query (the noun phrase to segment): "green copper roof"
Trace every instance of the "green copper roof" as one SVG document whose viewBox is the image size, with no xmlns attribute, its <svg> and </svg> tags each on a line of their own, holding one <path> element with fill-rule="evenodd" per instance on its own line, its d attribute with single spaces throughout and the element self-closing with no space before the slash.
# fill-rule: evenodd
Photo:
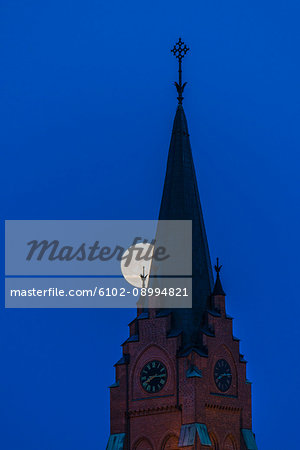
<svg viewBox="0 0 300 450">
<path fill-rule="evenodd" d="M 207 428 L 205 424 L 196 423 L 196 427 L 200 440 L 201 444 L 205 446 L 212 446 L 211 440 L 210 440 Z"/>
<path fill-rule="evenodd" d="M 179 441 L 179 447 L 184 447 L 193 445 L 195 440 L 196 432 L 195 424 L 188 424 L 186 425 L 182 425 L 181 427 Z"/>
<path fill-rule="evenodd" d="M 109 440 L 107 445 L 106 450 L 123 450 L 124 448 L 125 433 L 121 433 L 119 434 L 114 434 L 110 435 Z"/>
<path fill-rule="evenodd" d="M 256 444 L 254 435 L 251 429 L 242 429 L 242 434 L 246 445 L 246 449 L 249 450 L 258 450 L 257 444 Z"/>
<path fill-rule="evenodd" d="M 201 445 L 206 446 L 212 446 L 211 440 L 210 440 L 206 424 L 195 423 L 183 425 L 182 424 L 181 428 L 178 447 L 187 447 L 194 445 L 197 431 Z"/>
<path fill-rule="evenodd" d="M 193 365 L 188 369 L 187 369 L 186 373 L 186 377 L 189 378 L 197 377 L 202 378 L 202 371 L 194 365 Z"/>
</svg>

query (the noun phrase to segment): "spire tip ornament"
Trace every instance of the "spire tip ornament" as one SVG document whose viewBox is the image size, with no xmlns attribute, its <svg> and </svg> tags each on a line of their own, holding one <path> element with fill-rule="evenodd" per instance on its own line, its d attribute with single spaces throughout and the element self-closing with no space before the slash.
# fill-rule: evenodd
<svg viewBox="0 0 300 450">
<path fill-rule="evenodd" d="M 182 104 L 183 98 L 182 94 L 187 83 L 186 82 L 182 84 L 182 60 L 186 54 L 190 49 L 186 45 L 181 39 L 181 37 L 179 37 L 179 39 L 177 43 L 176 43 L 171 51 L 178 60 L 179 64 L 179 68 L 178 72 L 179 74 L 179 83 L 175 82 L 174 84 L 175 84 L 178 94 L 178 100 L 179 104 Z"/>
<path fill-rule="evenodd" d="M 216 273 L 219 274 L 221 270 L 222 266 L 223 265 L 219 265 L 219 259 L 217 256 L 216 260 L 217 258 L 217 265 L 214 266 Z"/>
<path fill-rule="evenodd" d="M 148 274 L 145 274 L 145 266 L 143 266 L 143 272 L 144 273 L 140 274 L 140 276 L 142 283 L 142 288 L 145 288 L 146 286 L 146 280 L 148 276 Z"/>
</svg>

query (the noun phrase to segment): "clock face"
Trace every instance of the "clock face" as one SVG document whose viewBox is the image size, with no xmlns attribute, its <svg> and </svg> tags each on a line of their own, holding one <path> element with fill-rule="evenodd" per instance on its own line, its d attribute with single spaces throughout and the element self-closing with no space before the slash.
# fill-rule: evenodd
<svg viewBox="0 0 300 450">
<path fill-rule="evenodd" d="M 226 392 L 229 388 L 231 385 L 232 379 L 232 375 L 230 366 L 226 360 L 224 359 L 219 359 L 215 365 L 214 372 L 214 378 L 217 388 L 222 392 Z"/>
<path fill-rule="evenodd" d="M 145 365 L 142 370 L 140 376 L 140 381 L 143 388 L 146 392 L 151 393 L 157 393 L 163 388 L 166 383 L 167 379 L 167 370 L 165 366 L 161 361 L 153 360 Z"/>
</svg>

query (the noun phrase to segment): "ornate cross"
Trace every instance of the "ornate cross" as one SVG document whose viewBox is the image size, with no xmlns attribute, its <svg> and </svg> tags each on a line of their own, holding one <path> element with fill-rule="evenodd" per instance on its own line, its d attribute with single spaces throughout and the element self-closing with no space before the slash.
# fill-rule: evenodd
<svg viewBox="0 0 300 450">
<path fill-rule="evenodd" d="M 179 104 L 182 104 L 183 96 L 182 96 L 186 82 L 182 84 L 182 65 L 181 67 L 182 60 L 186 54 L 189 50 L 189 49 L 183 41 L 182 41 L 180 37 L 177 43 L 176 43 L 171 51 L 178 60 L 179 64 L 179 83 L 175 82 L 175 86 L 176 86 L 178 94 L 178 100 Z"/>
</svg>

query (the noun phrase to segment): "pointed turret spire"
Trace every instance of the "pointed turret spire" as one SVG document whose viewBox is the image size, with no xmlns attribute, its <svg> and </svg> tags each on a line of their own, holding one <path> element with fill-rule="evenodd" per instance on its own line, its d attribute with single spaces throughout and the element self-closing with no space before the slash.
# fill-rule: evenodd
<svg viewBox="0 0 300 450">
<path fill-rule="evenodd" d="M 216 273 L 216 280 L 213 291 L 212 295 L 220 295 L 224 296 L 226 295 L 223 289 L 220 278 L 220 273 L 222 266 L 219 265 L 219 258 L 217 258 L 217 265 L 214 266 Z"/>
<path fill-rule="evenodd" d="M 200 201 L 188 130 L 187 122 L 182 103 L 183 87 L 180 76 L 178 85 L 179 101 L 174 121 L 169 151 L 166 174 L 159 216 L 159 220 L 192 220 L 192 261 L 193 279 L 192 286 L 193 308 L 179 309 L 172 310 L 172 317 L 173 327 L 183 331 L 184 346 L 198 345 L 199 337 L 203 316 L 207 305 L 207 301 L 211 294 L 213 287 L 213 278 L 210 257 Z M 178 45 L 183 44 L 180 39 Z M 180 63 L 182 58 L 178 58 Z"/>
</svg>

